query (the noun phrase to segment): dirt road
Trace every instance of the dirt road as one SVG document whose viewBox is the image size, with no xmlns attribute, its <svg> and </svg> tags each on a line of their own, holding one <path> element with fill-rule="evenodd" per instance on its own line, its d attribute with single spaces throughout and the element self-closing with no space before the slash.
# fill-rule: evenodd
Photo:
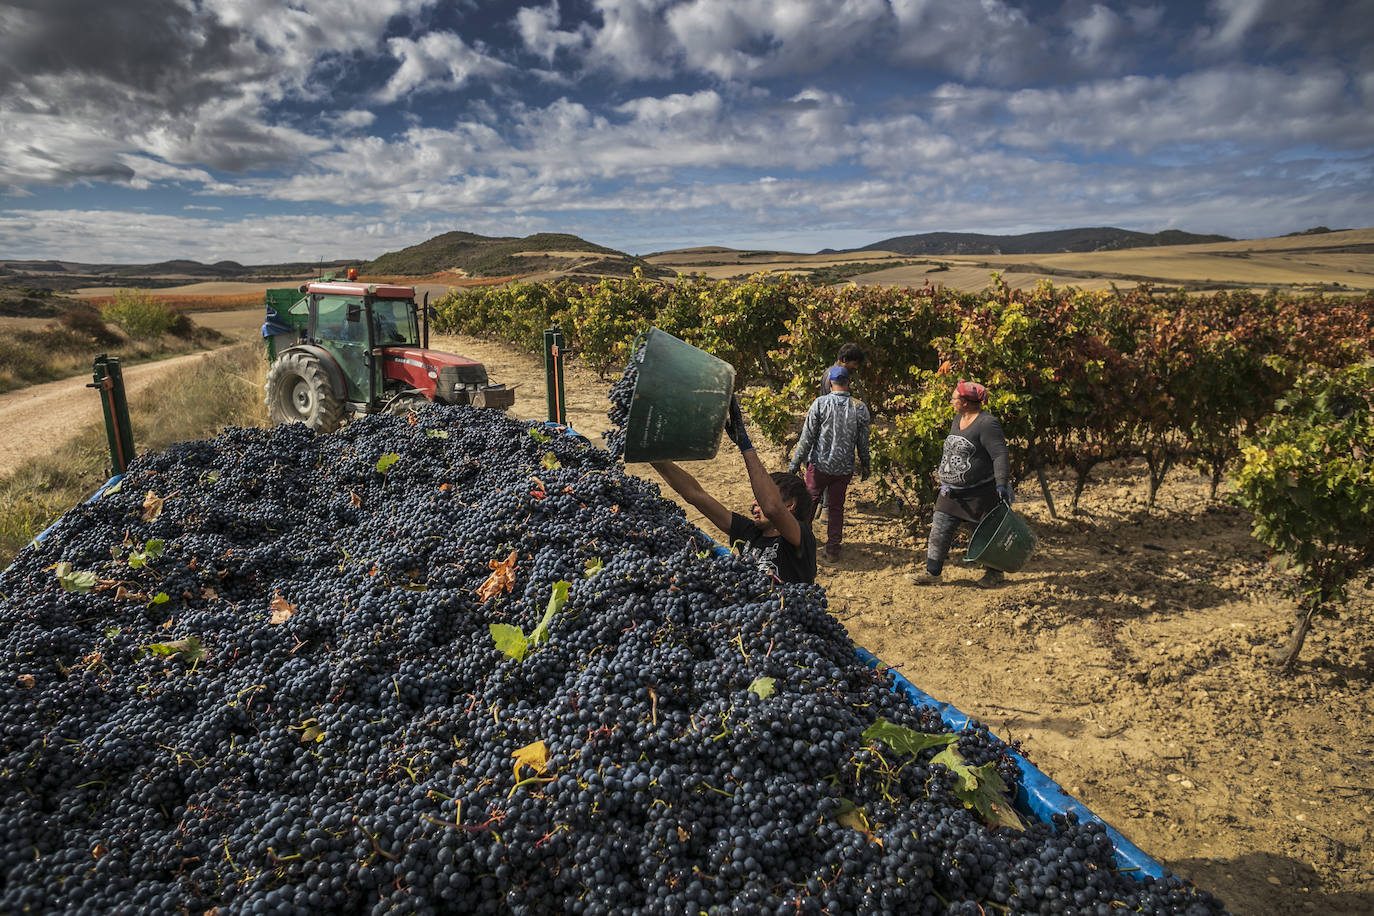
<svg viewBox="0 0 1374 916">
<path fill-rule="evenodd" d="M 25 461 L 50 452 L 75 437 L 87 426 L 103 422 L 101 399 L 97 392 L 86 387 L 92 380 L 92 374 L 37 385 L 0 395 L 0 475 L 9 475 Z M 127 397 L 132 397 L 158 383 L 167 381 L 177 370 L 196 360 L 205 358 L 206 353 L 198 352 L 151 363 L 122 367 Z"/>
</svg>

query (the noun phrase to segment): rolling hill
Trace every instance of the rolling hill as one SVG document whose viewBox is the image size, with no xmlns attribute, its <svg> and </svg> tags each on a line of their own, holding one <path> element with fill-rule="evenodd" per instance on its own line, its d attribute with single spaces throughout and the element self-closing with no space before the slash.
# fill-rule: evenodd
<svg viewBox="0 0 1374 916">
<path fill-rule="evenodd" d="M 641 259 L 588 241 L 571 234 L 541 233 L 523 237 L 488 237 L 454 230 L 401 250 L 385 254 L 361 267 L 362 275 L 417 276 L 456 271 L 474 277 L 525 275 L 543 272 L 583 272 L 600 275 L 629 275 L 636 265 L 649 274 L 656 270 Z"/>
<path fill-rule="evenodd" d="M 1151 234 L 1109 227 L 1058 230 L 1006 236 L 967 233 L 938 232 L 895 237 L 846 251 L 887 251 L 905 255 L 959 255 L 982 254 L 1000 255 L 1106 251 L 1136 248 L 1233 241 L 1229 237 L 1218 235 L 1201 235 L 1175 230 L 1168 230 Z M 828 249 L 820 253 L 834 253 Z"/>
</svg>

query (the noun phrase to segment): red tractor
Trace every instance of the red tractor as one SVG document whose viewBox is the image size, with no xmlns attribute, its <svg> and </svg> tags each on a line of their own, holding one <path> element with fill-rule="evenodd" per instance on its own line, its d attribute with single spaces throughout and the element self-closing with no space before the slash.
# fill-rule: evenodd
<svg viewBox="0 0 1374 916">
<path fill-rule="evenodd" d="M 514 401 L 514 388 L 489 383 L 484 364 L 469 358 L 428 348 L 427 306 L 416 306 L 414 287 L 355 282 L 315 281 L 293 289 L 267 290 L 267 320 L 262 329 L 271 363 L 266 384 L 266 400 L 273 423 L 303 422 L 318 432 L 333 432 L 347 416 L 382 412 L 401 413 L 428 402 L 507 409 Z"/>
</svg>

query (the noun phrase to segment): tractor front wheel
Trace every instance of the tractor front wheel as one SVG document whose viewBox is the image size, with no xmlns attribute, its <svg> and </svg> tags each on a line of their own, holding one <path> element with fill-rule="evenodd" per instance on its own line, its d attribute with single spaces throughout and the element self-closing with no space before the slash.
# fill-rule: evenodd
<svg viewBox="0 0 1374 916">
<path fill-rule="evenodd" d="M 400 394 L 387 404 L 385 412 L 389 414 L 403 416 L 423 406 L 432 402 L 417 390 Z"/>
<path fill-rule="evenodd" d="M 300 352 L 288 352 L 273 363 L 268 373 L 266 385 L 266 401 L 272 423 L 302 422 L 318 433 L 332 432 L 339 427 L 344 415 L 343 393 L 336 391 L 324 366 L 317 356 Z"/>
</svg>

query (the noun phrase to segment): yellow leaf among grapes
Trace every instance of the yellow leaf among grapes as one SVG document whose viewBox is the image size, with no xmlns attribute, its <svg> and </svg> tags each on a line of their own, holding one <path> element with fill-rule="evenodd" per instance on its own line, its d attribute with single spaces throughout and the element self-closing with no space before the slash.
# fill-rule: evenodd
<svg viewBox="0 0 1374 916">
<path fill-rule="evenodd" d="M 271 611 L 270 620 L 270 624 L 280 624 L 285 622 L 296 612 L 296 605 L 290 604 L 278 591 L 270 604 Z"/>
<path fill-rule="evenodd" d="M 501 561 L 491 560 L 488 565 L 494 570 L 477 590 L 477 596 L 481 601 L 485 601 L 503 592 L 508 592 L 513 589 L 515 577 L 515 567 L 518 557 L 518 552 L 513 550 L 505 560 Z"/>
<path fill-rule="evenodd" d="M 161 498 L 156 495 L 154 491 L 148 490 L 143 505 L 142 520 L 146 522 L 156 519 L 161 513 L 165 502 L 167 498 Z"/>
<path fill-rule="evenodd" d="M 517 781 L 521 779 L 521 769 L 528 766 L 537 773 L 546 773 L 549 757 L 549 753 L 544 741 L 540 740 L 522 747 L 511 755 L 515 759 L 514 774 Z"/>
</svg>

